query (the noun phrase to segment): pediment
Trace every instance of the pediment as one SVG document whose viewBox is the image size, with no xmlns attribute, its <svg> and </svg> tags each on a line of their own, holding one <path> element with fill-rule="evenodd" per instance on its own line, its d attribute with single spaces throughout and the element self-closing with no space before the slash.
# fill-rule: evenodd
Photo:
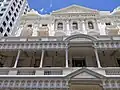
<svg viewBox="0 0 120 90">
<path fill-rule="evenodd" d="M 98 13 L 98 11 L 93 9 L 88 8 L 77 5 L 72 5 L 67 7 L 53 12 L 52 14 L 60 14 L 73 13 Z"/>
<path fill-rule="evenodd" d="M 98 78 L 94 76 L 84 71 L 85 72 L 79 73 L 81 74 L 76 75 L 73 77 L 74 79 L 85 78 Z"/>
<path fill-rule="evenodd" d="M 120 11 L 118 11 L 113 13 L 111 14 L 113 15 L 120 15 Z"/>
<path fill-rule="evenodd" d="M 85 68 L 81 69 L 80 69 L 66 76 L 69 78 L 74 79 L 97 79 L 104 78 L 104 76 L 93 71 Z"/>
</svg>

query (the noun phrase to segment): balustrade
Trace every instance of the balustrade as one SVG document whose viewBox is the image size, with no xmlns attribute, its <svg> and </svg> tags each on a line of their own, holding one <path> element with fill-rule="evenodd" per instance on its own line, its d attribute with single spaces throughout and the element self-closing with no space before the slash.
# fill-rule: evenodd
<svg viewBox="0 0 120 90">
<path fill-rule="evenodd" d="M 118 41 L 114 42 L 97 42 L 93 45 L 97 48 L 102 48 L 100 49 L 105 48 L 103 49 L 107 48 L 105 49 L 110 48 L 120 48 L 120 42 L 116 42 Z"/>
<path fill-rule="evenodd" d="M 106 74 L 107 75 L 120 75 L 120 69 L 107 69 L 105 70 Z"/>
<path fill-rule="evenodd" d="M 63 75 L 63 74 L 62 70 L 45 70 L 44 73 L 44 75 Z"/>
<path fill-rule="evenodd" d="M 33 70 L 18 70 L 17 75 L 35 75 L 35 71 Z"/>
<path fill-rule="evenodd" d="M 68 67 L 66 71 L 66 68 L 53 68 L 55 67 L 51 68 L 53 67 L 49 68 L 34 68 L 28 67 L 30 68 L 11 68 L 5 69 L 7 68 L 1 68 L 0 71 L 0 76 L 7 75 L 17 75 L 15 76 L 19 75 L 17 76 L 22 75 L 34 75 L 32 76 L 37 75 L 41 76 L 42 74 L 42 76 L 45 75 L 45 76 L 48 75 L 66 75 L 72 72 L 72 70 L 76 70 L 79 68 L 73 68 L 75 67 L 69 68 Z M 115 76 L 118 75 L 116 76 L 120 75 L 120 68 L 119 67 L 115 67 L 109 68 L 110 67 L 106 68 L 102 68 L 101 66 L 101 70 L 105 72 L 104 76 L 105 75 L 110 75 Z M 94 68 L 96 73 L 97 72 L 99 71 L 99 68 Z M 91 69 L 91 68 L 88 67 L 88 69 L 92 70 Z M 67 70 L 67 74 L 66 72 Z"/>
<path fill-rule="evenodd" d="M 68 81 L 62 80 L 44 80 L 46 81 L 40 80 L 0 80 L 0 88 L 68 88 L 68 84 L 67 86 Z"/>
<path fill-rule="evenodd" d="M 116 79 L 114 80 L 110 80 L 112 79 L 108 80 L 103 80 L 103 88 L 106 89 L 116 89 L 120 88 L 120 84 L 119 83 L 120 81 Z"/>
<path fill-rule="evenodd" d="M 38 42 L 39 43 L 35 42 L 37 43 L 13 43 L 9 44 L 9 43 L 0 44 L 0 49 L 4 49 L 2 50 L 6 49 L 4 50 L 9 49 L 7 50 L 11 49 L 9 50 L 14 49 L 12 50 L 21 49 L 50 49 L 54 48 L 52 49 L 56 48 L 60 49 L 61 47 L 61 49 L 66 47 L 65 43 L 63 42 L 40 42 L 42 43 Z"/>
</svg>

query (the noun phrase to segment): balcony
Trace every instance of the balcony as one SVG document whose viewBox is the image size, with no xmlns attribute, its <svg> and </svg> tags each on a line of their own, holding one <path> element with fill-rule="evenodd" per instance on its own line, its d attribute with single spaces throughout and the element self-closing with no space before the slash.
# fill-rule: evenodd
<svg viewBox="0 0 120 90">
<path fill-rule="evenodd" d="M 29 77 L 33 76 L 34 78 L 34 76 L 39 77 L 44 77 L 49 76 L 58 77 L 60 77 L 58 76 L 63 77 L 78 70 L 84 68 L 82 67 L 71 67 L 67 68 L 61 67 L 54 67 L 46 68 L 48 67 L 44 68 L 37 68 L 29 67 L 15 68 L 11 68 L 3 67 L 5 68 L 0 68 L 0 77 L 12 77 L 17 76 L 15 77 L 20 77 L 24 75 L 25 78 L 26 76 Z M 106 68 L 102 67 L 104 68 L 90 67 L 86 67 L 86 69 L 88 69 L 100 74 L 107 75 L 114 75 L 112 76 L 120 75 L 120 67 L 108 67 Z"/>
<path fill-rule="evenodd" d="M 28 68 L 23 67 L 21 68 L 0 68 L 0 88 L 6 88 L 4 89 L 9 88 L 13 89 L 14 88 L 18 88 L 25 89 L 25 88 L 29 89 L 33 88 L 31 89 L 41 89 L 45 88 L 46 89 L 51 88 L 51 89 L 55 88 L 60 89 L 65 89 L 69 88 L 69 83 L 67 79 L 65 79 L 65 77 L 73 73 L 75 74 L 77 72 L 75 71 L 79 72 L 84 69 L 88 69 L 89 72 L 89 70 L 93 72 L 94 72 L 99 75 L 101 74 L 101 75 L 109 77 L 115 77 L 113 78 L 120 77 L 120 67 L 117 68 L 117 67 L 98 68 L 90 67 L 83 68 L 81 67 L 75 67 L 63 68 L 61 67 L 57 68 L 53 67 L 47 68 L 40 68 L 26 67 Z M 104 88 L 109 88 L 109 82 L 106 82 L 106 80 L 104 85 L 103 83 Z M 83 74 L 80 74 L 83 76 L 80 78 L 85 77 L 90 74 L 84 74 L 84 77 Z M 84 73 L 84 71 L 80 72 L 82 73 Z M 78 75 L 80 73 L 76 74 Z M 45 79 L 48 78 L 50 79 Z M 64 79 L 59 79 L 62 78 Z M 3 72 L 4 70 L 4 74 Z M 52 80 L 51 78 L 52 76 Z M 113 84 L 115 84 L 114 82 Z M 112 81 L 111 82 L 112 84 Z M 118 88 L 118 85 L 117 86 Z M 116 86 L 115 87 L 116 89 Z"/>
</svg>

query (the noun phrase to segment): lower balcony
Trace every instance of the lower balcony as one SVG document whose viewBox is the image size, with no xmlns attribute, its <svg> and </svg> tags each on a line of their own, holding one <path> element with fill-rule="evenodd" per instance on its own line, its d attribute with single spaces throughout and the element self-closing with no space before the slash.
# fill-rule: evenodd
<svg viewBox="0 0 120 90">
<path fill-rule="evenodd" d="M 120 67 L 111 67 L 103 68 L 87 67 L 71 67 L 67 68 L 61 67 L 52 67 L 46 68 L 48 67 L 44 68 L 39 68 L 27 67 L 15 68 L 11 68 L 3 67 L 5 68 L 0 68 L 0 77 L 12 77 L 17 76 L 19 77 L 24 75 L 25 76 L 29 77 L 33 76 L 34 78 L 34 76 L 43 77 L 49 76 L 56 77 L 60 77 L 58 76 L 62 77 L 66 76 L 71 73 L 73 73 L 78 70 L 81 69 L 88 69 L 100 74 L 105 75 L 111 75 L 113 76 L 120 75 Z"/>
</svg>

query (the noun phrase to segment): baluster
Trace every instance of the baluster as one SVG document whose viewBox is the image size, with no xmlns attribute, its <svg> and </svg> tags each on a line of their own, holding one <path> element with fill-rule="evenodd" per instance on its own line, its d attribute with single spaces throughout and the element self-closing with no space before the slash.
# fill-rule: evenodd
<svg viewBox="0 0 120 90">
<path fill-rule="evenodd" d="M 17 87 L 19 87 L 20 89 L 21 81 L 18 81 L 18 83 Z"/>
<path fill-rule="evenodd" d="M 37 81 L 36 86 L 37 87 L 39 88 L 39 81 Z"/>
<path fill-rule="evenodd" d="M 15 87 L 15 85 L 16 81 L 14 79 L 13 83 L 13 87 Z"/>
<path fill-rule="evenodd" d="M 50 79 L 48 82 L 48 89 L 49 89 L 51 85 L 50 84 Z"/>
<path fill-rule="evenodd" d="M 109 88 L 112 88 L 111 81 L 110 79 L 109 82 Z"/>
<path fill-rule="evenodd" d="M 42 88 L 44 88 L 45 84 L 44 80 L 43 82 L 42 80 Z"/>
<path fill-rule="evenodd" d="M 27 86 L 27 80 L 24 82 L 24 86 L 22 87 L 26 88 Z"/>
<path fill-rule="evenodd" d="M 30 84 L 30 88 L 34 87 L 33 86 L 33 81 L 31 79 Z"/>
<path fill-rule="evenodd" d="M 103 82 L 103 88 L 106 88 L 106 84 L 104 79 Z"/>
<path fill-rule="evenodd" d="M 118 88 L 119 88 L 118 85 L 117 80 L 115 80 L 115 87 Z"/>
<path fill-rule="evenodd" d="M 4 81 L 2 81 L 1 89 L 2 88 L 4 87 Z"/>
</svg>

